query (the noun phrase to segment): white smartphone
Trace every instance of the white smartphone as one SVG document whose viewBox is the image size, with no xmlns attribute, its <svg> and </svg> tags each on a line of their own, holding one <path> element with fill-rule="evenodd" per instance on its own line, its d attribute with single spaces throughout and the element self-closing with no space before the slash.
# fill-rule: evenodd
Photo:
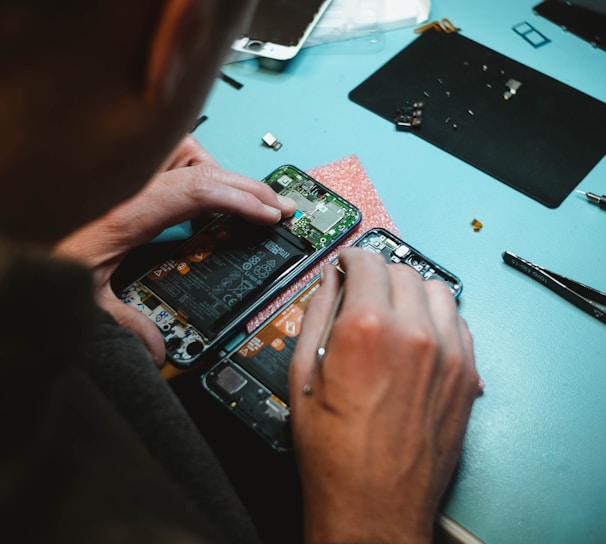
<svg viewBox="0 0 606 544">
<path fill-rule="evenodd" d="M 288 0 L 259 0 L 251 22 L 246 32 L 235 40 L 231 47 L 236 51 L 276 60 L 284 61 L 292 59 L 298 52 L 330 4 L 332 0 L 299 0 L 295 2 Z"/>
</svg>

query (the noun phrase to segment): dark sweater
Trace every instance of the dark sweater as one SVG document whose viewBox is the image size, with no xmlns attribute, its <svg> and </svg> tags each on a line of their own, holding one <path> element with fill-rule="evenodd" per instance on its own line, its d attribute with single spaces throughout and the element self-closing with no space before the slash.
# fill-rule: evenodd
<svg viewBox="0 0 606 544">
<path fill-rule="evenodd" d="M 216 459 L 165 380 L 161 376 L 141 342 L 93 304 L 89 274 L 78 266 L 0 244 L 0 406 L 2 410 L 0 445 L 0 534 L 13 542 L 74 543 L 78 542 L 147 543 L 258 543 L 257 533 Z"/>
</svg>

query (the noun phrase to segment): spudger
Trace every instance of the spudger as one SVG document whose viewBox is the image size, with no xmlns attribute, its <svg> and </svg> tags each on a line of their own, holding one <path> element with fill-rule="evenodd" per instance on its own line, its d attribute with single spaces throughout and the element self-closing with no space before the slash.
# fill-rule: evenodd
<svg viewBox="0 0 606 544">
<path fill-rule="evenodd" d="M 577 192 L 585 196 L 589 201 L 598 205 L 601 209 L 606 210 L 606 195 L 599 196 L 593 193 L 581 191 L 582 190 L 577 190 Z"/>
</svg>

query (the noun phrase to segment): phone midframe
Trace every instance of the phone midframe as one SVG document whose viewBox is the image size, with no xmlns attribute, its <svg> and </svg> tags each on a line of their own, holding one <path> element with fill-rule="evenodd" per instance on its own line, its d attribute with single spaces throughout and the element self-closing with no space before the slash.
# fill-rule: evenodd
<svg viewBox="0 0 606 544">
<path fill-rule="evenodd" d="M 404 264 L 416 270 L 424 280 L 440 280 L 446 283 L 455 299 L 459 298 L 463 288 L 460 278 L 401 239 L 385 229 L 381 228 L 374 228 L 365 232 L 353 245 L 383 255 L 387 263 L 398 264 Z"/>
<path fill-rule="evenodd" d="M 288 369 L 299 333 L 305 308 L 311 296 L 321 284 L 317 276 L 270 318 L 266 321 L 219 362 L 206 373 L 201 376 L 202 386 L 278 451 L 289 450 L 291 445 L 289 424 L 290 414 L 288 388 Z"/>
</svg>

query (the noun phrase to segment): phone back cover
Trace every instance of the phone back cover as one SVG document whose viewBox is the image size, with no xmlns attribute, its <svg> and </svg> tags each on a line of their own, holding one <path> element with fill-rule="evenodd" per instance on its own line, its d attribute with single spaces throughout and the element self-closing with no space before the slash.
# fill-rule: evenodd
<svg viewBox="0 0 606 544">
<path fill-rule="evenodd" d="M 423 101 L 422 124 L 414 134 L 551 208 L 556 208 L 574 188 L 601 159 L 606 151 L 606 139 L 603 131 L 606 121 L 606 105 L 598 100 L 481 45 L 457 33 L 444 33 L 431 30 L 424 33 L 351 92 L 348 97 L 353 101 L 393 123 L 397 109 L 407 102 Z M 507 101 L 503 94 L 510 88 L 506 85 L 512 78 L 522 85 Z"/>
</svg>

